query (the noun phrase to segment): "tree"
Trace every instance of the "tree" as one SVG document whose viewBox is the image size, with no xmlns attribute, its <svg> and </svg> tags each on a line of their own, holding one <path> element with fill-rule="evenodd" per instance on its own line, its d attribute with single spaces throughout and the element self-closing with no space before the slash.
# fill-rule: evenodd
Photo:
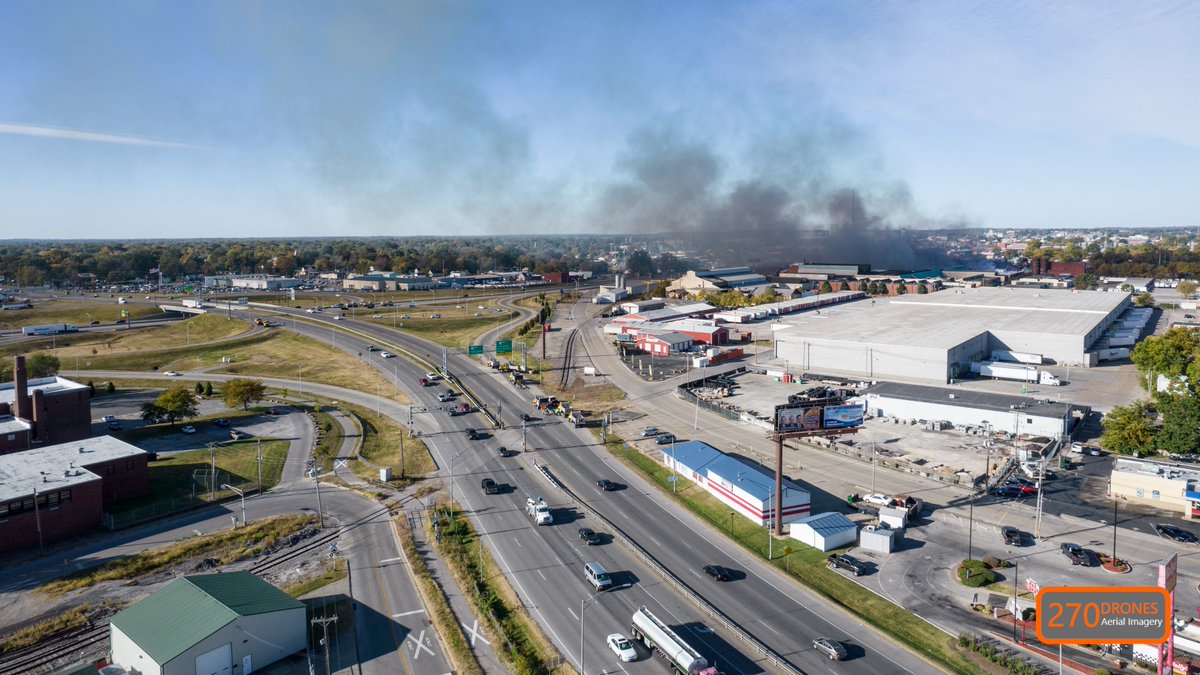
<svg viewBox="0 0 1200 675">
<path fill-rule="evenodd" d="M 666 298 L 668 291 L 668 284 L 666 280 L 660 280 L 650 292 L 650 297 L 661 298 Z"/>
<path fill-rule="evenodd" d="M 1197 288 L 1197 284 L 1193 281 L 1186 280 L 1178 282 L 1177 290 L 1180 295 L 1185 298 L 1191 298 L 1196 294 Z"/>
<path fill-rule="evenodd" d="M 928 293 L 928 285 L 924 282 L 920 282 L 917 286 L 917 294 L 922 295 Z"/>
<path fill-rule="evenodd" d="M 1157 430 L 1146 415 L 1150 412 L 1150 405 L 1145 401 L 1138 401 L 1128 406 L 1116 407 L 1105 416 L 1102 422 L 1103 430 L 1100 443 L 1106 448 L 1116 453 L 1130 455 L 1152 453 L 1155 449 L 1155 438 Z"/>
<path fill-rule="evenodd" d="M 1172 328 L 1162 335 L 1149 337 L 1136 345 L 1131 354 L 1131 359 L 1143 376 L 1144 384 L 1148 390 L 1153 390 L 1153 383 L 1148 379 L 1152 376 L 1161 375 L 1170 378 L 1176 378 L 1188 374 L 1200 351 L 1200 333 L 1186 328 Z"/>
<path fill-rule="evenodd" d="M 205 382 L 204 393 L 205 397 L 211 397 L 213 394 L 213 388 L 211 382 Z"/>
<path fill-rule="evenodd" d="M 93 381 L 89 380 L 87 384 L 89 391 L 90 396 L 94 398 L 96 393 L 95 385 Z"/>
<path fill-rule="evenodd" d="M 195 392 L 197 396 L 203 395 L 204 391 L 203 383 L 197 381 L 195 385 Z"/>
<path fill-rule="evenodd" d="M 860 292 L 868 292 L 868 284 L 866 280 L 859 280 L 857 290 Z"/>
<path fill-rule="evenodd" d="M 839 286 L 839 291 L 850 291 L 851 289 L 849 284 L 847 280 L 842 280 Z"/>
<path fill-rule="evenodd" d="M 631 254 L 626 262 L 625 271 L 630 274 L 645 276 L 652 276 L 655 272 L 655 265 L 653 260 L 645 250 L 639 249 Z"/>
<path fill-rule="evenodd" d="M 907 293 L 907 282 L 901 281 L 896 284 L 896 295 L 903 295 Z"/>
<path fill-rule="evenodd" d="M 251 403 L 261 400 L 264 396 L 265 390 L 263 383 L 259 380 L 239 379 L 227 381 L 222 389 L 222 399 L 229 408 L 240 406 L 247 410 Z"/>
<path fill-rule="evenodd" d="M 116 388 L 113 382 L 109 381 L 106 385 L 106 390 L 105 388 L 107 394 L 112 394 L 116 392 Z"/>
<path fill-rule="evenodd" d="M 26 368 L 30 378 L 38 378 L 56 375 L 60 369 L 60 362 L 58 358 L 49 354 L 37 353 L 30 356 L 26 359 Z"/>
<path fill-rule="evenodd" d="M 1140 292 L 1134 299 L 1135 306 L 1140 307 L 1153 307 L 1155 304 L 1155 300 L 1152 294 L 1148 292 Z"/>
<path fill-rule="evenodd" d="M 154 423 L 161 418 L 168 417 L 166 410 L 160 406 L 155 402 L 147 402 L 142 405 L 141 414 L 141 418 L 148 422 Z"/>
<path fill-rule="evenodd" d="M 825 294 L 833 292 L 832 286 L 829 281 L 822 281 L 819 287 L 819 293 Z"/>
<path fill-rule="evenodd" d="M 1076 289 L 1083 290 L 1089 290 L 1097 288 L 1097 280 L 1094 274 L 1085 273 L 1074 277 L 1074 285 Z"/>
<path fill-rule="evenodd" d="M 197 400 L 194 394 L 184 385 L 177 385 L 161 393 L 154 401 L 143 405 L 143 418 L 148 420 L 147 414 L 154 412 L 154 417 L 165 417 L 173 425 L 177 420 L 195 417 L 197 413 Z"/>
<path fill-rule="evenodd" d="M 1175 396 L 1162 407 L 1163 423 L 1161 430 L 1157 435 L 1156 442 L 1158 448 L 1170 454 L 1193 454 L 1200 453 L 1200 399 L 1193 395 Z"/>
<path fill-rule="evenodd" d="M 1131 284 L 1125 283 L 1120 286 L 1120 291 L 1128 293 L 1132 293 L 1134 289 Z"/>
</svg>

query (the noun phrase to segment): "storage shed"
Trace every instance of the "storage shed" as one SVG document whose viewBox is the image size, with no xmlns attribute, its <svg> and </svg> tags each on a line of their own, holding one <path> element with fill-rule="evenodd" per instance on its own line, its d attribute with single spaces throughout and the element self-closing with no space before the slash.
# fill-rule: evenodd
<svg viewBox="0 0 1200 675">
<path fill-rule="evenodd" d="M 114 616 L 110 623 L 110 646 L 113 663 L 145 675 L 232 675 L 246 675 L 306 648 L 306 606 L 248 571 L 183 577 Z"/>
<path fill-rule="evenodd" d="M 790 533 L 793 538 L 801 542 L 824 552 L 848 546 L 854 544 L 857 538 L 857 526 L 843 514 L 835 512 L 826 512 L 797 520 L 791 524 Z"/>
</svg>

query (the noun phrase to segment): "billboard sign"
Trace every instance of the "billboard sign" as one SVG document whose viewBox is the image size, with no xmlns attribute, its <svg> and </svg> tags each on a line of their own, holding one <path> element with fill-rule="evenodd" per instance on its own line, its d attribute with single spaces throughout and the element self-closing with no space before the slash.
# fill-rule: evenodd
<svg viewBox="0 0 1200 675">
<path fill-rule="evenodd" d="M 864 406 L 860 404 L 848 404 L 824 406 L 824 429 L 832 429 L 847 428 L 861 426 L 864 420 Z"/>
<path fill-rule="evenodd" d="M 1177 554 L 1173 553 L 1167 558 L 1160 562 L 1158 566 L 1158 586 L 1169 592 L 1173 591 L 1176 587 L 1177 569 Z"/>
<path fill-rule="evenodd" d="M 821 406 L 778 405 L 776 409 L 775 427 L 777 432 L 782 433 L 810 431 L 815 431 L 821 429 Z"/>
</svg>

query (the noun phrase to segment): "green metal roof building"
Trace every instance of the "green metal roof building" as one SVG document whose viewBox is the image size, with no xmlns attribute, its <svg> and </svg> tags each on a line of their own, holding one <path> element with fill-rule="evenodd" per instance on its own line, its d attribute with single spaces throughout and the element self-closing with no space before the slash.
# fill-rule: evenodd
<svg viewBox="0 0 1200 675">
<path fill-rule="evenodd" d="M 110 623 L 112 662 L 142 675 L 245 675 L 306 648 L 306 606 L 248 571 L 183 577 L 114 616 Z"/>
</svg>

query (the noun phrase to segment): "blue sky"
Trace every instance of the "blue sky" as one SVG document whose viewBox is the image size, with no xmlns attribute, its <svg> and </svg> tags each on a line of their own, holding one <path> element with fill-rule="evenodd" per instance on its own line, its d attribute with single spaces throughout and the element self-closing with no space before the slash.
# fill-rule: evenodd
<svg viewBox="0 0 1200 675">
<path fill-rule="evenodd" d="M 1192 2 L 524 2 L 51 2 L 0 2 L 0 220 L 8 237 L 88 237 L 303 236 L 657 231 L 771 220 L 818 228 L 828 222 L 830 196 L 852 188 L 881 225 L 917 227 L 964 224 L 989 227 L 1197 226 L 1200 218 L 1200 4 Z"/>
</svg>

